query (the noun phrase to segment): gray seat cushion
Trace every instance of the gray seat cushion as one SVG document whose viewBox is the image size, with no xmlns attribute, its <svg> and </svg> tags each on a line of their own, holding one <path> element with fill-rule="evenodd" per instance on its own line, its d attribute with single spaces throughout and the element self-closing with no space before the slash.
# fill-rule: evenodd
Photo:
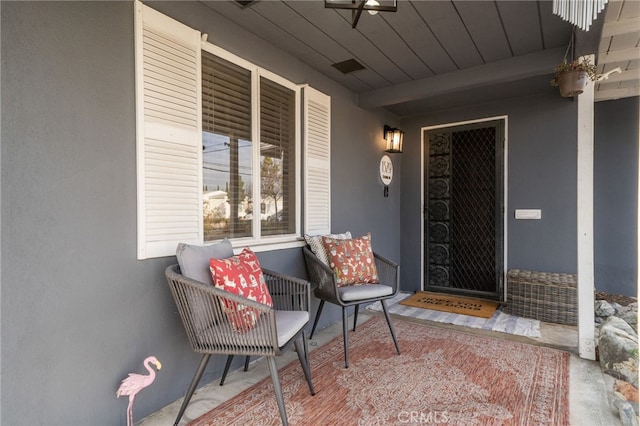
<svg viewBox="0 0 640 426">
<path fill-rule="evenodd" d="M 176 255 L 181 272 L 181 274 L 189 278 L 205 283 L 214 284 L 211 275 L 209 267 L 209 261 L 211 258 L 220 259 L 230 258 L 234 255 L 233 249 L 230 241 L 226 238 L 219 243 L 203 246 L 180 243 L 177 245 Z"/>
<path fill-rule="evenodd" d="M 245 351 L 251 351 L 252 345 L 260 347 L 262 352 L 269 343 L 265 341 L 271 327 L 267 315 L 262 315 L 258 320 L 256 327 L 245 333 L 240 333 L 233 331 L 227 322 L 216 324 L 210 324 L 196 331 L 200 346 L 209 350 L 219 349 L 223 353 L 228 353 L 231 348 L 236 347 L 241 353 Z M 309 315 L 308 311 L 294 311 L 274 310 L 277 333 L 277 339 L 278 347 L 281 348 L 303 328 L 309 322 Z"/>
<path fill-rule="evenodd" d="M 298 331 L 306 325 L 309 320 L 309 313 L 306 311 L 289 311 L 275 310 L 275 317 L 277 333 L 278 346 L 281 347 L 287 343 Z"/>
<path fill-rule="evenodd" d="M 393 289 L 389 286 L 381 284 L 362 284 L 360 285 L 353 285 L 340 287 L 338 290 L 340 299 L 346 302 L 369 299 L 374 298 L 388 296 L 393 294 Z"/>
</svg>

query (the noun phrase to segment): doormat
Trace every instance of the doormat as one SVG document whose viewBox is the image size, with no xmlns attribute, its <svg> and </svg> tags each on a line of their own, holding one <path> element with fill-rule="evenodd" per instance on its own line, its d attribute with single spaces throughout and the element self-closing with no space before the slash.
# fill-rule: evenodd
<svg viewBox="0 0 640 426">
<path fill-rule="evenodd" d="M 478 317 L 471 316 L 401 305 L 401 301 L 413 295 L 413 293 L 399 293 L 398 295 L 387 301 L 387 308 L 389 313 L 399 316 L 467 327 L 535 338 L 541 338 L 540 325 L 540 321 L 534 319 L 519 317 L 505 313 L 501 309 L 497 309 L 491 318 L 486 319 Z M 378 312 L 382 312 L 382 308 L 380 302 L 376 302 L 366 307 L 366 309 Z"/>
<path fill-rule="evenodd" d="M 434 327 L 399 319 L 393 319 L 402 355 L 396 354 L 384 317 L 380 315 L 358 326 L 357 332 L 350 333 L 350 366 L 345 370 L 342 335 L 309 353 L 312 379 L 317 395 L 311 396 L 297 359 L 280 369 L 279 373 L 289 422 L 291 426 L 336 425 L 405 425 L 560 426 L 569 424 L 569 353 L 549 348 Z M 271 379 L 268 375 L 263 380 L 193 421 L 190 426 L 273 426 L 281 424 Z"/>
<path fill-rule="evenodd" d="M 402 301 L 401 304 L 420 308 L 440 311 L 473 316 L 484 318 L 490 318 L 495 312 L 499 304 L 497 302 L 445 294 L 426 292 L 417 292 L 417 293 Z"/>
</svg>

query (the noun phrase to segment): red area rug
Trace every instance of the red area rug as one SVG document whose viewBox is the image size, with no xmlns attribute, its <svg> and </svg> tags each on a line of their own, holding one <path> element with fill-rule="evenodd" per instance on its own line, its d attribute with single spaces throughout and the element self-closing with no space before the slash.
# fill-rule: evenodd
<svg viewBox="0 0 640 426">
<path fill-rule="evenodd" d="M 485 425 L 565 425 L 569 423 L 568 390 L 569 354 L 563 351 L 432 327 L 395 318 L 394 322 L 402 354 L 397 355 L 384 317 L 376 317 L 359 326 L 355 333 L 350 333 L 350 368 L 344 369 L 342 337 L 338 337 L 309 354 L 316 396 L 311 396 L 297 359 L 279 370 L 290 425 L 385 425 L 418 424 Z M 279 425 L 280 421 L 270 376 L 192 422 L 193 426 L 216 425 Z"/>
</svg>

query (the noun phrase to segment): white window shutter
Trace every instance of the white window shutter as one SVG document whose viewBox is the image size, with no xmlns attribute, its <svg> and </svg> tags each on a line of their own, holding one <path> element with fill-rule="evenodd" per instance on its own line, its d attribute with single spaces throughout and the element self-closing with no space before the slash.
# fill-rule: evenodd
<svg viewBox="0 0 640 426">
<path fill-rule="evenodd" d="M 331 233 L 330 206 L 331 191 L 330 182 L 330 139 L 331 97 L 308 86 L 304 86 L 304 183 L 305 187 L 304 204 L 304 232 L 311 235 L 326 234 Z"/>
<path fill-rule="evenodd" d="M 202 143 L 201 138 L 201 80 L 200 33 L 136 1 L 134 5 L 135 9 L 136 65 L 136 129 L 138 191 L 138 259 L 142 259 L 173 255 L 179 242 L 201 243 L 203 239 L 201 175 Z"/>
</svg>

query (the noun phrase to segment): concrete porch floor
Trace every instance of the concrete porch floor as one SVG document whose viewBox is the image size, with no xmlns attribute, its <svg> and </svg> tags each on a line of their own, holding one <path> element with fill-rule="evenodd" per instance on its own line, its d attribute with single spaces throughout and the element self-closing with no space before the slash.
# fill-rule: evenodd
<svg viewBox="0 0 640 426">
<path fill-rule="evenodd" d="M 570 387 L 569 391 L 570 425 L 577 426 L 620 426 L 621 422 L 617 415 L 612 412 L 608 404 L 604 376 L 597 362 L 581 359 L 578 355 L 578 342 L 577 327 L 545 323 L 541 323 L 541 338 L 531 338 L 417 319 L 409 319 L 412 321 L 427 324 L 431 326 L 451 329 L 527 343 L 552 347 L 570 352 Z M 179 425 L 185 425 L 246 389 L 269 375 L 267 363 L 262 360 L 252 361 L 248 373 L 240 369 L 229 373 L 224 386 L 219 386 L 218 379 L 198 389 L 195 393 Z M 139 426 L 172 425 L 183 400 L 179 399 L 173 403 L 137 422 Z M 341 335 L 342 326 L 340 321 L 324 329 L 316 332 L 313 340 L 308 341 L 311 352 L 335 337 Z M 295 352 L 291 350 L 276 359 L 279 368 L 297 359 Z M 361 309 L 358 323 L 363 322 L 375 315 L 383 314 Z"/>
</svg>

